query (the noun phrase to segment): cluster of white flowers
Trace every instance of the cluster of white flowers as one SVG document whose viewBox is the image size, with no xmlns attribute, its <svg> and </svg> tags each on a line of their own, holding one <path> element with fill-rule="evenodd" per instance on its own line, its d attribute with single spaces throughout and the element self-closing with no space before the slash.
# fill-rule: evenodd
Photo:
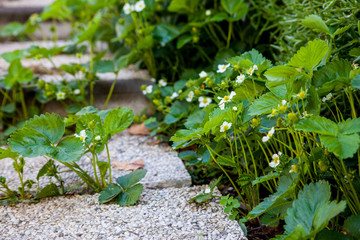
<svg viewBox="0 0 360 240">
<path fill-rule="evenodd" d="M 153 91 L 152 90 L 153 86 L 151 85 L 147 85 L 149 86 L 146 86 L 145 90 L 142 91 L 144 95 L 149 94 Z"/>
<path fill-rule="evenodd" d="M 275 132 L 275 128 L 273 126 L 270 131 L 266 134 L 267 135 L 262 138 L 262 142 L 267 142 L 272 137 Z"/>
<path fill-rule="evenodd" d="M 231 65 L 229 64 L 225 65 L 221 64 L 219 64 L 218 67 L 217 73 L 222 73 L 226 71 L 226 69 Z"/>
<path fill-rule="evenodd" d="M 283 153 L 279 151 L 278 154 L 273 154 L 272 157 L 273 161 L 269 163 L 270 167 L 275 168 L 280 164 L 280 157 L 282 154 Z"/>
<path fill-rule="evenodd" d="M 256 69 L 257 70 L 258 70 L 258 66 L 257 65 L 253 65 L 253 67 L 249 68 L 247 71 L 247 72 L 251 77 Z"/>
<path fill-rule="evenodd" d="M 323 96 L 322 101 L 323 102 L 329 101 L 332 97 L 333 96 L 332 93 L 327 94 L 324 98 Z"/>
<path fill-rule="evenodd" d="M 167 86 L 167 82 L 163 79 L 160 79 L 159 82 L 159 86 L 163 87 Z"/>
<path fill-rule="evenodd" d="M 220 127 L 220 132 L 223 132 L 228 131 L 231 127 L 232 125 L 233 124 L 226 121 L 224 121 L 222 125 Z"/>
<path fill-rule="evenodd" d="M 200 96 L 202 97 L 198 97 L 200 98 L 198 99 L 200 103 L 199 106 L 200 107 L 202 108 L 208 106 L 212 101 L 212 99 L 208 97 L 206 97 Z"/>
<path fill-rule="evenodd" d="M 207 77 L 207 73 L 204 71 L 202 71 L 199 73 L 199 77 L 202 78 Z"/>
<path fill-rule="evenodd" d="M 236 77 L 236 82 L 240 84 L 244 82 L 245 78 L 245 75 L 244 74 L 240 74 L 240 75 Z"/>
<path fill-rule="evenodd" d="M 133 5 L 132 5 L 128 3 L 125 4 L 123 8 L 124 13 L 127 15 L 134 11 L 139 12 L 143 11 L 144 10 L 146 6 L 144 1 L 142 0 L 141 0 L 137 2 Z"/>
<path fill-rule="evenodd" d="M 66 94 L 64 92 L 60 91 L 56 93 L 56 99 L 59 100 L 64 100 L 66 98 Z"/>
<path fill-rule="evenodd" d="M 219 106 L 222 111 L 225 107 L 225 104 L 226 102 L 230 102 L 232 99 L 236 94 L 234 91 L 232 91 L 229 96 L 224 96 L 223 98 L 219 97 L 217 98 L 221 100 L 219 103 Z"/>
<path fill-rule="evenodd" d="M 194 92 L 192 91 L 191 90 L 188 94 L 187 98 L 186 99 L 187 102 L 191 102 L 194 96 Z"/>
<path fill-rule="evenodd" d="M 75 134 L 75 137 L 81 138 L 80 139 L 84 144 L 87 136 L 86 133 L 86 131 L 85 130 L 81 130 L 79 134 Z"/>
</svg>

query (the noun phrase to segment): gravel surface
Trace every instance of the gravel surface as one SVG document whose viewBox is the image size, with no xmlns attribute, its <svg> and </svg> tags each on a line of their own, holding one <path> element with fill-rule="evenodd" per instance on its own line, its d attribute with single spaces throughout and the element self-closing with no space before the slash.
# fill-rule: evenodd
<svg viewBox="0 0 360 240">
<path fill-rule="evenodd" d="M 182 187 L 191 185 L 191 178 L 184 165 L 181 159 L 178 158 L 176 152 L 172 152 L 170 147 L 165 144 L 161 144 L 150 146 L 156 139 L 148 136 L 133 136 L 124 132 L 114 136 L 109 143 L 110 156 L 112 161 L 123 161 L 132 162 L 140 158 L 144 160 L 145 164 L 144 168 L 148 170 L 146 177 L 142 181 L 146 188 L 151 188 Z M 9 159 L 0 160 L 0 176 L 6 177 L 11 188 L 15 189 L 20 185 L 17 175 L 12 166 L 13 160 Z M 39 169 L 46 163 L 46 159 L 42 158 L 27 158 L 24 170 L 24 180 L 31 179 L 35 181 Z M 73 172 L 68 172 L 60 174 L 68 187 L 69 186 L 82 182 L 80 178 Z M 93 173 L 90 159 L 84 157 L 77 163 L 86 171 Z M 111 174 L 114 179 L 129 172 L 117 171 L 113 169 Z M 46 186 L 49 182 L 47 177 L 40 178 L 40 188 Z M 85 192 L 88 190 L 85 185 L 74 190 L 77 192 Z M 106 152 L 99 153 L 100 160 L 107 161 Z M 61 166 L 60 171 L 68 169 L 65 167 Z"/>
<path fill-rule="evenodd" d="M 30 239 L 122 239 L 128 240 L 133 239 L 225 239 L 231 240 L 244 239 L 241 229 L 236 222 L 228 219 L 218 201 L 213 199 L 209 202 L 200 205 L 186 202 L 188 199 L 202 192 L 206 186 L 197 187 L 173 188 L 158 190 L 145 189 L 137 205 L 129 207 L 120 207 L 115 204 L 106 204 L 100 205 L 97 200 L 99 194 L 91 195 L 79 195 L 44 199 L 38 204 L 19 204 L 13 207 L 7 206 L 0 206 L 0 239 L 17 239 L 21 240 Z"/>
</svg>

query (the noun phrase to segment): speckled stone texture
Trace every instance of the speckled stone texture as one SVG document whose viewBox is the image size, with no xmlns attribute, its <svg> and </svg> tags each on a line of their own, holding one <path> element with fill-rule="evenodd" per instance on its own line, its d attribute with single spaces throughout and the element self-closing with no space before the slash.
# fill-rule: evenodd
<svg viewBox="0 0 360 240">
<path fill-rule="evenodd" d="M 204 204 L 188 203 L 188 199 L 202 192 L 206 186 L 197 187 L 171 188 L 156 190 L 145 189 L 137 205 L 129 207 L 120 207 L 113 203 L 100 205 L 97 199 L 99 194 L 91 195 L 79 195 L 44 199 L 38 204 L 19 204 L 14 207 L 6 206 L 0 206 L 0 239 L 24 240 L 29 239 L 120 239 L 128 240 L 137 239 L 179 239 L 183 240 L 188 239 L 231 240 L 246 239 L 236 221 L 231 221 L 223 212 L 223 208 L 218 202 L 218 198 Z"/>
</svg>

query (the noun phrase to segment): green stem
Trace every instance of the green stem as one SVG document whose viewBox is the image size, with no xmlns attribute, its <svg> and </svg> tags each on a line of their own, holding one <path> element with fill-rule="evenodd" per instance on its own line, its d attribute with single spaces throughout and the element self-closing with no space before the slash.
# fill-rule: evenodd
<svg viewBox="0 0 360 240">
<path fill-rule="evenodd" d="M 105 102 L 102 108 L 103 111 L 107 106 L 110 100 L 113 93 L 113 91 L 115 87 L 117 81 L 118 73 L 119 72 L 116 72 L 116 76 L 112 84 L 107 97 Z"/>
<path fill-rule="evenodd" d="M 227 39 L 227 43 L 226 48 L 229 48 L 230 44 L 231 37 L 232 31 L 233 23 L 232 20 L 229 24 L 229 27 Z"/>
<path fill-rule="evenodd" d="M 23 92 L 21 84 L 19 87 L 19 91 L 21 103 L 24 117 L 24 120 L 27 120 L 28 118 L 28 114 L 26 105 Z"/>
<path fill-rule="evenodd" d="M 106 143 L 105 145 L 107 153 L 108 162 L 109 166 L 108 165 L 109 169 L 109 184 L 111 184 L 112 180 L 112 169 L 110 156 L 109 151 L 108 144 Z"/>
</svg>

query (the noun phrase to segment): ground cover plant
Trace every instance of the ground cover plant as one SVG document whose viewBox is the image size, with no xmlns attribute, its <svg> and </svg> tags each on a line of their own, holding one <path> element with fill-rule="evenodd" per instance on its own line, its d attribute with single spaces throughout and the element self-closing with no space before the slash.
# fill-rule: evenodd
<svg viewBox="0 0 360 240">
<path fill-rule="evenodd" d="M 108 162 L 97 161 L 97 153 L 107 147 L 106 143 L 110 136 L 132 122 L 128 110 L 97 111 L 91 107 L 83 108 L 94 103 L 93 89 L 99 73 L 108 72 L 115 73 L 132 63 L 148 69 L 156 83 L 142 86 L 142 91 L 151 101 L 157 113 L 145 121 L 152 134 L 170 142 L 201 183 L 215 178 L 207 190 L 191 200 L 201 203 L 212 197 L 219 197 L 230 218 L 239 222 L 244 231 L 249 224 L 276 228 L 278 235 L 272 239 L 360 239 L 359 227 L 360 195 L 360 116 L 360 71 L 358 64 L 360 57 L 360 36 L 359 3 L 355 1 L 239 1 L 232 0 L 197 1 L 81 1 L 57 0 L 39 15 L 33 15 L 25 25 L 14 23 L 2 29 L 2 36 L 27 37 L 47 19 L 70 21 L 73 27 L 73 44 L 49 49 L 32 47 L 23 51 L 15 51 L 2 56 L 10 65 L 8 73 L 0 83 L 2 98 L 1 113 L 10 134 L 16 129 L 15 124 L 39 113 L 41 109 L 37 103 L 29 107 L 24 100 L 24 92 L 35 87 L 35 102 L 44 103 L 53 99 L 63 102 L 70 115 L 63 124 L 76 127 L 76 136 L 62 138 L 64 132 L 59 132 L 55 139 L 37 138 L 42 145 L 37 148 L 27 147 L 23 140 L 32 124 L 41 119 L 47 119 L 49 125 L 61 123 L 61 119 L 53 114 L 32 118 L 11 135 L 9 141 L 10 149 L 1 151 L 1 156 L 14 158 L 14 170 L 19 173 L 21 186 L 16 193 L 7 187 L 5 178 L 1 178 L 1 186 L 8 199 L 37 199 L 28 190 L 35 182 L 23 180 L 24 156 L 46 156 L 50 159 L 40 176 L 55 177 L 61 186 L 50 184 L 44 191 L 63 195 L 66 191 L 53 160 L 60 161 L 74 171 L 96 192 L 102 191 L 98 201 L 103 203 L 115 200 L 119 205 L 134 204 L 143 189 L 137 182 L 146 174 L 141 170 L 111 183 L 111 169 Z M 53 67 L 58 74 L 71 74 L 76 81 L 64 81 L 60 84 L 48 83 L 36 78 L 31 70 L 22 67 L 20 58 L 46 58 L 50 61 L 57 54 L 76 54 L 80 57 L 88 52 L 90 56 L 89 62 Z M 73 157 L 69 163 L 62 149 L 63 141 L 77 142 L 79 150 L 73 146 L 79 157 L 85 152 L 90 153 L 94 171 L 94 178 L 77 167 Z M 114 59 L 105 58 L 106 52 L 97 52 L 96 43 L 102 41 L 107 42 Z M 228 195 L 213 196 L 215 185 L 227 186 Z M 117 130 L 108 130 L 109 119 L 123 114 L 124 120 L 110 120 Z M 107 98 L 111 98 L 116 78 Z M 57 35 L 54 22 L 54 42 Z"/>
</svg>

